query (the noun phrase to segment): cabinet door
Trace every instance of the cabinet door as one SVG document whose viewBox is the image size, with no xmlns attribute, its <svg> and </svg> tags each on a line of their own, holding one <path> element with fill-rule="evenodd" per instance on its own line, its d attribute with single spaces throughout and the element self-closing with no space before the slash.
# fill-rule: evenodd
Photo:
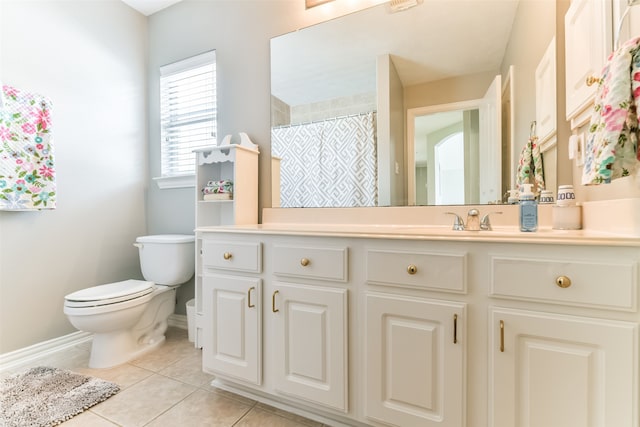
<svg viewBox="0 0 640 427">
<path fill-rule="evenodd" d="M 230 276 L 213 274 L 206 274 L 203 280 L 203 309 L 204 315 L 203 336 L 203 368 L 208 371 L 260 385 L 261 379 L 261 280 L 256 278 Z"/>
<path fill-rule="evenodd" d="M 465 364 L 465 343 L 464 334 L 465 304 L 379 294 L 366 294 L 365 397 L 365 414 L 368 418 L 390 425 L 407 427 L 450 426 L 464 426 Z"/>
<path fill-rule="evenodd" d="M 573 0 L 565 17 L 566 109 L 566 116 L 568 120 L 574 117 L 590 104 L 595 93 L 597 84 L 587 85 L 587 78 L 592 76 L 599 78 L 606 58 L 612 47 L 611 0 Z"/>
<path fill-rule="evenodd" d="M 276 282 L 267 284 L 267 293 L 271 298 L 270 316 L 271 326 L 267 339 L 273 351 L 272 356 L 275 379 L 275 387 L 278 392 L 288 394 L 304 400 L 347 412 L 347 290 Z"/>
<path fill-rule="evenodd" d="M 582 427 L 637 426 L 637 357 L 637 324 L 498 308 L 493 308 L 490 317 L 490 426 L 501 427 L 525 426 L 530 427 Z"/>
<path fill-rule="evenodd" d="M 541 143 L 545 142 L 556 133 L 557 100 L 556 97 L 556 40 L 554 36 L 537 67 L 535 72 L 536 100 L 536 111 L 537 135 Z"/>
</svg>

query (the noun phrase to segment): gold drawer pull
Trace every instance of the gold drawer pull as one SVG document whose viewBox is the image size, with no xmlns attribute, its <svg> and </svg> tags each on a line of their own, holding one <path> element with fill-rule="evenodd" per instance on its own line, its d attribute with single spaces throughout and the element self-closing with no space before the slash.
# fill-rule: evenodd
<svg viewBox="0 0 640 427">
<path fill-rule="evenodd" d="M 413 275 L 417 273 L 417 267 L 415 265 L 411 264 L 407 267 L 407 270 L 408 274 Z"/>
<path fill-rule="evenodd" d="M 601 79 L 594 76 L 589 76 L 586 78 L 586 82 L 585 82 L 587 86 L 592 86 L 593 84 L 600 83 Z"/>
<path fill-rule="evenodd" d="M 454 319 L 453 337 L 453 343 L 456 344 L 457 344 L 457 327 L 458 315 L 456 314 L 454 314 L 453 321 Z"/>
<path fill-rule="evenodd" d="M 279 312 L 279 309 L 276 308 L 276 295 L 280 292 L 277 290 L 273 292 L 272 297 L 272 312 L 275 313 Z"/>
<path fill-rule="evenodd" d="M 254 308 L 255 306 L 255 304 L 252 304 L 251 299 L 251 297 L 252 291 L 256 289 L 255 287 L 250 287 L 248 291 L 248 307 L 250 308 Z"/>
<path fill-rule="evenodd" d="M 504 321 L 502 320 L 501 319 L 499 323 L 500 327 L 500 352 L 504 352 L 505 351 L 504 340 Z"/>
<path fill-rule="evenodd" d="M 556 285 L 562 288 L 566 288 L 570 287 L 572 283 L 570 279 L 566 276 L 560 276 L 556 278 Z"/>
<path fill-rule="evenodd" d="M 226 260 L 230 260 L 232 258 L 232 254 L 230 252 L 226 252 L 223 254 L 223 258 Z"/>
<path fill-rule="evenodd" d="M 310 264 L 310 260 L 306 258 L 302 258 L 300 261 L 300 264 L 304 267 L 308 266 Z"/>
</svg>

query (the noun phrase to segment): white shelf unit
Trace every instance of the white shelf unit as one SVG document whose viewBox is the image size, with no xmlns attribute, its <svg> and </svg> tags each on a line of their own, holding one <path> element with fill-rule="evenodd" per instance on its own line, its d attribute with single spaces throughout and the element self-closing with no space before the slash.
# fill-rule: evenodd
<svg viewBox="0 0 640 427">
<path fill-rule="evenodd" d="M 195 221 L 196 229 L 201 227 L 227 225 L 258 224 L 258 149 L 241 145 L 231 144 L 227 145 L 207 147 L 195 150 L 196 158 L 196 194 Z M 196 230 L 196 256 L 195 303 L 196 347 L 202 347 L 203 300 L 202 295 L 203 278 L 201 233 Z M 231 200 L 203 200 L 203 189 L 208 181 L 228 180 L 233 180 L 233 195 Z"/>
</svg>

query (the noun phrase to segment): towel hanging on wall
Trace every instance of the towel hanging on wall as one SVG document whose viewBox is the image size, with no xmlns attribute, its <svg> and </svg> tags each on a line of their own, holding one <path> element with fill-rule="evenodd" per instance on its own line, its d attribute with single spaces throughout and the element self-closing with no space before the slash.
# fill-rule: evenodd
<svg viewBox="0 0 640 427">
<path fill-rule="evenodd" d="M 628 41 L 610 55 L 599 79 L 597 91 L 586 142 L 584 166 L 582 180 L 583 185 L 609 183 L 615 179 L 630 175 L 639 167 L 640 155 L 638 148 L 638 114 L 640 110 L 640 36 Z"/>
<path fill-rule="evenodd" d="M 526 183 L 534 184 L 535 188 L 534 192 L 538 193 L 545 189 L 545 183 L 542 157 L 538 143 L 538 139 L 536 135 L 536 121 L 531 122 L 530 136 L 521 153 L 517 170 L 517 185 L 520 190 L 522 185 Z"/>
<path fill-rule="evenodd" d="M 0 104 L 0 210 L 27 210 L 56 209 L 56 188 L 54 162 L 54 152 L 52 143 L 51 102 L 43 96 L 22 91 L 12 86 L 2 85 Z"/>
</svg>

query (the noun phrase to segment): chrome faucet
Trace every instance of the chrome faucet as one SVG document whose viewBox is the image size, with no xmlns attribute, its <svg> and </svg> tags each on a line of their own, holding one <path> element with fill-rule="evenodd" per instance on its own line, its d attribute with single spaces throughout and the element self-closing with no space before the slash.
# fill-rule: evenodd
<svg viewBox="0 0 640 427">
<path fill-rule="evenodd" d="M 481 220 L 480 225 L 480 229 L 482 230 L 491 231 L 492 227 L 490 221 L 490 215 L 493 214 L 502 214 L 502 212 L 497 211 L 499 212 L 491 212 L 484 215 Z"/>
<path fill-rule="evenodd" d="M 445 212 L 445 214 L 454 215 L 454 223 L 452 229 L 456 231 L 478 231 L 483 230 L 488 231 L 492 230 L 489 218 L 491 214 L 500 214 L 503 212 L 491 212 L 484 215 L 480 220 L 480 214 L 478 209 L 473 208 L 468 211 L 466 225 L 462 218 L 457 214 L 453 212 Z"/>
<path fill-rule="evenodd" d="M 465 226 L 464 222 L 461 217 L 457 214 L 453 212 L 445 212 L 445 214 L 455 215 L 454 216 L 454 223 L 452 229 L 452 230 L 459 231 L 463 231 L 465 230 Z"/>
</svg>

